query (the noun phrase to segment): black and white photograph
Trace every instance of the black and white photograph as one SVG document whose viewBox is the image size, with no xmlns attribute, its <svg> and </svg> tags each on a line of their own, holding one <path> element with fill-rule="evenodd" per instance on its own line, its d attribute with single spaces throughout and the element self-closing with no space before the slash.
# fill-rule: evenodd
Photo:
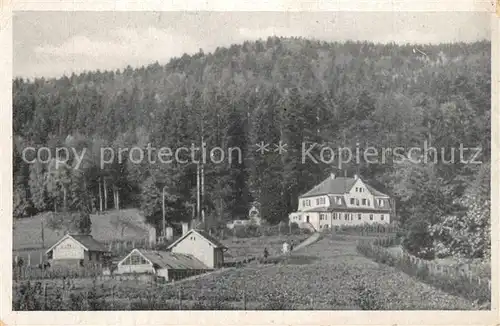
<svg viewBox="0 0 500 326">
<path fill-rule="evenodd" d="M 300 311 L 492 311 L 492 278 L 491 165 L 492 39 L 491 12 L 382 11 L 292 12 L 140 11 L 15 11 L 12 15 L 12 277 L 12 311 L 195 311 L 199 310 Z"/>
</svg>

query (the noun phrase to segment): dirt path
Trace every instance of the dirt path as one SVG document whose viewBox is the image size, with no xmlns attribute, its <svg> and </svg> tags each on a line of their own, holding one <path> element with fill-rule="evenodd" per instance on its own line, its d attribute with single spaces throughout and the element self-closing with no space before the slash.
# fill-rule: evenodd
<svg viewBox="0 0 500 326">
<path fill-rule="evenodd" d="M 293 251 L 296 251 L 308 246 L 316 242 L 321 238 L 321 234 L 319 232 L 315 232 L 308 238 L 299 244 L 295 247 L 294 247 Z"/>
</svg>

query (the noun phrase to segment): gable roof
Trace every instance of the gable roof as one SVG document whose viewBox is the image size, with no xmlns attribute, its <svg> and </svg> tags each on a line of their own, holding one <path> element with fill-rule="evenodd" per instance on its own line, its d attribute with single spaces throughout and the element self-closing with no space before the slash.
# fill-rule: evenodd
<svg viewBox="0 0 500 326">
<path fill-rule="evenodd" d="M 168 247 L 169 250 L 174 247 L 180 242 L 184 240 L 188 235 L 192 233 L 196 233 L 207 240 L 208 241 L 216 248 L 222 248 L 227 249 L 227 247 L 214 237 L 212 236 L 207 232 L 203 230 L 195 229 L 191 229 L 184 235 L 177 240 Z"/>
<path fill-rule="evenodd" d="M 357 181 L 361 180 L 371 194 L 375 196 L 384 197 L 389 197 L 369 185 L 360 178 L 337 177 L 333 178 L 330 176 L 327 178 L 318 185 L 299 197 L 302 198 L 314 196 L 329 195 L 342 195 L 349 192 Z"/>
<path fill-rule="evenodd" d="M 74 240 L 80 244 L 86 251 L 90 251 L 107 252 L 108 250 L 99 242 L 94 239 L 91 235 L 71 234 L 67 234 L 64 236 L 47 250 L 46 253 L 50 252 L 64 240 L 68 238 L 70 238 Z"/>
<path fill-rule="evenodd" d="M 300 196 L 300 198 L 313 196 L 335 194 L 339 195 L 347 193 L 352 187 L 355 183 L 356 179 L 352 178 L 340 177 L 333 178 L 329 176 L 329 177 L 319 184 L 304 194 Z"/>
<path fill-rule="evenodd" d="M 199 260 L 194 257 L 190 255 L 173 253 L 165 251 L 138 250 L 146 259 L 150 261 L 155 265 L 161 268 L 176 269 L 199 269 L 204 270 L 209 268 Z"/>
<path fill-rule="evenodd" d="M 165 251 L 159 251 L 140 249 L 134 249 L 117 263 L 120 264 L 133 254 L 137 253 L 152 264 L 156 268 L 179 269 L 197 269 L 206 270 L 210 269 L 204 264 L 200 261 L 194 257 L 190 255 L 173 253 Z"/>
<path fill-rule="evenodd" d="M 368 191 L 370 191 L 374 196 L 381 197 L 386 197 L 388 198 L 389 196 L 377 190 L 371 186 L 365 183 L 365 184 L 368 189 Z"/>
</svg>

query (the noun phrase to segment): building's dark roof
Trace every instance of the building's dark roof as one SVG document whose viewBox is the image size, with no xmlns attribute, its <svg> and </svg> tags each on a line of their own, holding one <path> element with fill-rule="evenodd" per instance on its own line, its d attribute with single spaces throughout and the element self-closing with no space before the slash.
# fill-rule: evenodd
<svg viewBox="0 0 500 326">
<path fill-rule="evenodd" d="M 206 270 L 211 269 L 201 262 L 201 261 L 190 255 L 181 254 L 164 251 L 157 251 L 137 249 L 140 253 L 150 261 L 157 267 L 171 269 L 187 269 Z"/>
<path fill-rule="evenodd" d="M 169 246 L 168 249 L 170 249 L 174 247 L 180 242 L 193 232 L 197 233 L 208 241 L 216 248 L 228 249 L 227 248 L 227 247 L 214 237 L 212 236 L 207 232 L 203 230 L 197 229 L 191 229 L 185 234 Z"/>
<path fill-rule="evenodd" d="M 73 234 L 67 234 L 63 237 L 53 245 L 45 252 L 49 252 L 65 239 L 69 237 L 73 238 L 73 239 L 81 244 L 86 250 L 93 251 L 104 252 L 108 252 L 107 248 L 102 244 L 94 239 L 91 235 Z"/>
<path fill-rule="evenodd" d="M 108 251 L 103 244 L 95 240 L 92 236 L 88 235 L 72 234 L 73 235 L 69 235 L 89 250 L 92 251 L 99 251 L 104 252 Z"/>
<path fill-rule="evenodd" d="M 385 197 L 389 197 L 389 196 L 377 190 L 371 186 L 365 183 L 366 186 L 371 193 L 375 196 Z"/>
<path fill-rule="evenodd" d="M 358 180 L 354 178 L 342 177 L 337 177 L 333 178 L 330 176 L 323 181 L 318 185 L 313 188 L 304 194 L 299 197 L 301 198 L 325 195 L 342 195 L 349 192 L 356 182 Z M 371 186 L 364 182 L 363 182 L 366 186 L 369 191 L 375 196 L 388 197 L 388 196 L 382 193 Z"/>
<path fill-rule="evenodd" d="M 336 178 L 328 177 L 328 178 L 301 196 L 299 197 L 307 197 L 323 195 L 334 194 L 338 194 L 338 195 L 347 193 L 352 187 L 357 180 L 353 178 L 337 177 Z"/>
<path fill-rule="evenodd" d="M 209 241 L 216 247 L 222 248 L 226 248 L 227 247 L 223 244 L 217 239 L 204 230 L 194 230 L 201 235 Z"/>
</svg>

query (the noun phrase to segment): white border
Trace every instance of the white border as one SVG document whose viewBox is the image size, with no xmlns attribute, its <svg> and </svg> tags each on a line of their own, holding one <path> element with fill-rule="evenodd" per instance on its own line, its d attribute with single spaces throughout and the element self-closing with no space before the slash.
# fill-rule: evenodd
<svg viewBox="0 0 500 326">
<path fill-rule="evenodd" d="M 495 13 L 495 4 L 491 1 L 457 0 L 412 1 L 408 0 L 360 1 L 348 0 L 326 1 L 277 1 L 272 3 L 265 1 L 234 1 L 228 0 L 204 1 L 75 1 L 27 1 L 10 4 L 0 3 L 3 7 L 0 16 L 0 72 L 0 106 L 2 142 L 0 173 L 1 194 L 0 211 L 3 219 L 0 236 L 6 246 L 2 246 L 1 289 L 2 296 L 0 318 L 6 325 L 210 325 L 263 325 L 267 324 L 282 325 L 370 324 L 385 325 L 491 325 L 500 322 L 498 306 L 498 243 L 499 239 L 498 218 L 499 211 L 496 205 L 492 204 L 492 287 L 493 291 L 492 311 L 481 312 L 449 311 L 391 311 L 387 312 L 335 311 L 318 311 L 257 312 L 253 311 L 233 312 L 185 312 L 181 311 L 167 312 L 154 311 L 149 312 L 11 312 L 11 289 L 12 209 L 12 120 L 11 100 L 12 84 L 12 10 L 32 10 L 49 11 L 54 10 L 77 11 L 81 10 L 92 11 L 114 10 L 125 11 L 176 11 L 183 10 L 196 11 L 200 10 L 221 11 L 417 11 L 478 11 L 491 13 L 492 33 L 492 179 L 492 202 L 497 204 L 499 197 L 499 159 L 500 145 L 498 127 L 500 119 L 498 90 L 500 67 L 498 63 L 500 21 Z"/>
</svg>

